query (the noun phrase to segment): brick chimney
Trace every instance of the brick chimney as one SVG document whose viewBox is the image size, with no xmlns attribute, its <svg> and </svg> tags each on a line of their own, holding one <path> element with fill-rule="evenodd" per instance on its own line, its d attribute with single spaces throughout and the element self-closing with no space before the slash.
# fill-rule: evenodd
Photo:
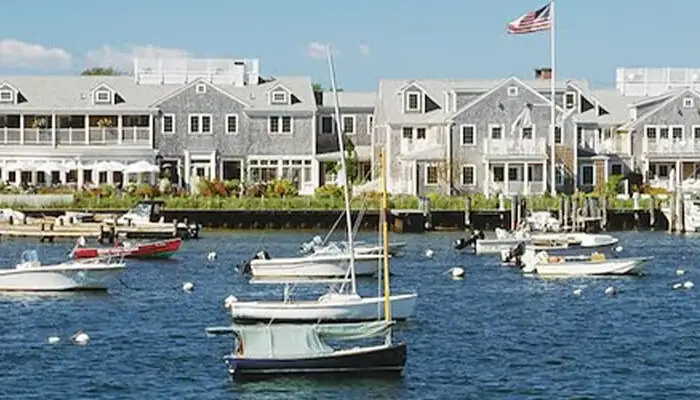
<svg viewBox="0 0 700 400">
<path fill-rule="evenodd" d="M 544 67 L 546 68 L 539 68 L 535 69 L 535 79 L 540 80 L 551 80 L 552 76 L 552 69 L 548 67 Z"/>
</svg>

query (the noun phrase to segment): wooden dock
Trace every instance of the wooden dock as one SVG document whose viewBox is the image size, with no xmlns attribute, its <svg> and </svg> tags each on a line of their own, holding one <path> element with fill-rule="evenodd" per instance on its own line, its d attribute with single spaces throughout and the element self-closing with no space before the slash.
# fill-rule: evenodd
<svg viewBox="0 0 700 400">
<path fill-rule="evenodd" d="M 36 238 L 43 242 L 52 242 L 57 239 L 76 239 L 80 237 L 96 239 L 101 242 L 113 242 L 115 238 L 170 238 L 178 236 L 178 231 L 175 225 L 166 223 L 141 226 L 116 225 L 96 222 L 82 222 L 67 224 L 52 218 L 40 218 L 22 221 L 12 221 L 8 223 L 0 223 L 0 239 L 11 238 Z"/>
</svg>

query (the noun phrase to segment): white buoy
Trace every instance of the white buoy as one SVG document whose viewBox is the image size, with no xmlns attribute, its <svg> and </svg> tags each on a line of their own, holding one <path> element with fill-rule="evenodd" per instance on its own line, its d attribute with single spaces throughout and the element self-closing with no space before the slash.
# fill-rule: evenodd
<svg viewBox="0 0 700 400">
<path fill-rule="evenodd" d="M 188 291 L 188 292 L 193 290 L 194 288 L 194 284 L 191 282 L 185 282 L 182 287 L 184 291 Z"/>
<path fill-rule="evenodd" d="M 617 290 L 616 288 L 611 286 L 611 287 L 606 288 L 605 293 L 606 295 L 610 296 L 614 296 L 617 294 Z"/>
<path fill-rule="evenodd" d="M 580 296 L 582 293 L 582 289 L 578 288 L 580 289 L 576 289 L 573 291 L 573 295 L 576 296 Z"/>
<path fill-rule="evenodd" d="M 87 334 L 81 331 L 78 331 L 72 338 L 73 342 L 76 344 L 81 345 L 85 345 L 89 342 L 90 338 Z"/>
<path fill-rule="evenodd" d="M 48 341 L 49 344 L 55 344 L 60 342 L 60 338 L 57 336 L 50 336 L 47 341 Z"/>
<path fill-rule="evenodd" d="M 225 299 L 224 304 L 225 308 L 228 309 L 233 305 L 233 303 L 237 302 L 237 298 L 235 296 L 231 295 L 230 295 Z"/>
<path fill-rule="evenodd" d="M 616 252 L 621 252 L 623 249 L 623 247 L 621 246 L 617 246 L 615 249 Z"/>
<path fill-rule="evenodd" d="M 685 271 L 682 269 L 676 269 L 675 273 L 676 273 L 677 276 L 680 276 L 685 274 Z"/>
<path fill-rule="evenodd" d="M 457 267 L 453 267 L 455 268 L 450 269 L 450 273 L 453 279 L 463 279 L 465 272 L 463 268 Z"/>
<path fill-rule="evenodd" d="M 690 289 L 694 287 L 694 283 L 690 281 L 687 281 L 683 283 L 683 287 L 686 289 Z"/>
<path fill-rule="evenodd" d="M 683 286 L 683 284 L 681 283 L 676 283 L 673 285 L 673 289 L 678 290 L 676 289 L 681 289 Z"/>
<path fill-rule="evenodd" d="M 425 253 L 426 257 L 431 258 L 433 257 L 434 253 L 435 252 L 431 249 L 427 249 Z"/>
<path fill-rule="evenodd" d="M 214 261 L 217 257 L 217 255 L 215 251 L 211 251 L 207 256 L 207 259 L 210 261 Z"/>
</svg>

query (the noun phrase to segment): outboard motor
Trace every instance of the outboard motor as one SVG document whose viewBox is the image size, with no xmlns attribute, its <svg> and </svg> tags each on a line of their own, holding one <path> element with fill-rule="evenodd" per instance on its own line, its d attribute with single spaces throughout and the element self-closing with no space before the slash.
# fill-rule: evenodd
<svg viewBox="0 0 700 400">
<path fill-rule="evenodd" d="M 525 253 L 526 245 L 525 241 L 520 243 L 513 247 L 504 258 L 503 262 L 508 263 L 514 259 L 516 266 L 520 267 L 522 263 L 521 256 Z"/>
<path fill-rule="evenodd" d="M 475 230 L 471 237 L 467 239 L 463 238 L 455 240 L 454 245 L 455 249 L 461 250 L 467 247 L 475 244 L 477 240 L 486 238 L 483 232 L 479 230 Z"/>
<path fill-rule="evenodd" d="M 238 270 L 245 274 L 251 274 L 252 270 L 251 269 L 251 261 L 256 259 L 265 260 L 272 259 L 267 252 L 263 250 L 257 253 L 249 260 L 245 261 L 241 261 L 237 266 Z"/>
</svg>

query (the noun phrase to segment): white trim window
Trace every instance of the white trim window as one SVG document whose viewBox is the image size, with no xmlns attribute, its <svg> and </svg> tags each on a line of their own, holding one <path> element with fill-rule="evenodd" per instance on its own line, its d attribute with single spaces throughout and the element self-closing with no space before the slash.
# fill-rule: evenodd
<svg viewBox="0 0 700 400">
<path fill-rule="evenodd" d="M 422 111 L 421 91 L 408 91 L 405 95 L 405 111 Z"/>
<path fill-rule="evenodd" d="M 667 126 L 659 126 L 658 129 L 658 138 L 662 140 L 670 138 L 669 137 L 669 127 Z"/>
<path fill-rule="evenodd" d="M 507 89 L 507 93 L 509 97 L 515 97 L 519 95 L 519 88 L 516 86 L 509 86 Z"/>
<path fill-rule="evenodd" d="M 575 108 L 576 106 L 576 93 L 571 91 L 565 93 L 565 109 L 570 110 Z"/>
<path fill-rule="evenodd" d="M 374 127 L 374 115 L 370 115 L 367 115 L 367 134 L 370 135 L 372 134 Z"/>
<path fill-rule="evenodd" d="M 476 146 L 476 126 L 472 124 L 464 124 L 460 126 L 460 137 L 462 146 Z"/>
<path fill-rule="evenodd" d="M 188 119 L 189 133 L 192 134 L 212 134 L 212 118 L 211 114 L 190 114 Z"/>
<path fill-rule="evenodd" d="M 227 114 L 225 118 L 225 122 L 226 134 L 237 134 L 238 132 L 238 114 Z"/>
<path fill-rule="evenodd" d="M 164 134 L 174 134 L 175 132 L 175 115 L 173 114 L 164 114 L 161 118 L 161 133 Z"/>
<path fill-rule="evenodd" d="M 680 125 L 675 125 L 677 126 L 670 126 L 671 136 L 674 141 L 678 141 L 683 140 L 684 134 L 684 126 Z"/>
<path fill-rule="evenodd" d="M 502 140 L 503 138 L 503 133 L 504 129 L 503 125 L 497 124 L 490 124 L 489 127 L 489 135 L 490 139 L 495 140 Z"/>
<path fill-rule="evenodd" d="M 645 135 L 646 139 L 652 141 L 656 141 L 658 138 L 658 126 L 646 125 L 644 128 Z"/>
<path fill-rule="evenodd" d="M 415 130 L 416 134 L 415 136 L 416 140 L 425 140 L 427 136 L 427 129 L 424 127 L 417 127 Z"/>
<path fill-rule="evenodd" d="M 324 134 L 333 134 L 335 131 L 335 127 L 334 120 L 333 116 L 327 115 L 323 115 L 325 116 L 321 116 L 321 133 Z"/>
<path fill-rule="evenodd" d="M 695 141 L 700 141 L 700 125 L 694 125 L 693 127 L 692 125 L 693 137 Z"/>
<path fill-rule="evenodd" d="M 268 130 L 269 134 L 293 134 L 293 118 L 290 116 L 268 116 Z"/>
<path fill-rule="evenodd" d="M 6 89 L 2 89 L 4 90 L 0 90 L 0 102 L 3 103 L 14 103 L 14 93 L 12 90 Z"/>
<path fill-rule="evenodd" d="M 595 176 L 595 169 L 594 165 L 590 164 L 580 164 L 580 184 L 587 186 L 594 186 L 596 181 Z"/>
<path fill-rule="evenodd" d="M 288 93 L 284 90 L 279 89 L 272 92 L 271 91 L 271 96 L 270 98 L 271 104 L 288 104 L 289 102 L 289 97 Z"/>
<path fill-rule="evenodd" d="M 207 93 L 206 92 L 207 87 L 206 84 L 200 83 L 195 86 L 195 89 L 196 93 L 201 94 Z"/>
<path fill-rule="evenodd" d="M 560 126 L 555 126 L 554 139 L 555 137 L 555 144 L 563 144 L 563 138 L 562 131 Z"/>
<path fill-rule="evenodd" d="M 95 100 L 94 98 L 95 103 L 104 104 L 108 104 L 112 102 L 111 99 L 111 94 L 109 90 L 104 89 L 100 89 L 95 92 Z"/>
<path fill-rule="evenodd" d="M 461 169 L 461 184 L 464 186 L 476 186 L 476 169 L 475 165 L 467 164 L 469 165 L 463 165 Z"/>
<path fill-rule="evenodd" d="M 533 140 L 535 131 L 535 127 L 536 126 L 532 125 L 528 127 L 522 127 L 521 130 L 521 139 L 524 140 Z"/>
<path fill-rule="evenodd" d="M 610 176 L 620 175 L 624 175 L 624 164 L 620 163 L 611 163 L 610 168 L 611 168 L 610 172 Z"/>
<path fill-rule="evenodd" d="M 425 164 L 425 176 L 424 180 L 425 186 L 433 186 L 438 185 L 439 180 L 438 175 L 438 166 L 433 164 Z"/>
<path fill-rule="evenodd" d="M 342 117 L 343 129 L 343 133 L 350 135 L 354 135 L 356 132 L 356 116 L 354 115 L 343 115 Z"/>
<path fill-rule="evenodd" d="M 694 106 L 694 98 L 690 97 L 685 97 L 683 100 L 683 107 L 686 108 L 693 108 Z"/>
</svg>

